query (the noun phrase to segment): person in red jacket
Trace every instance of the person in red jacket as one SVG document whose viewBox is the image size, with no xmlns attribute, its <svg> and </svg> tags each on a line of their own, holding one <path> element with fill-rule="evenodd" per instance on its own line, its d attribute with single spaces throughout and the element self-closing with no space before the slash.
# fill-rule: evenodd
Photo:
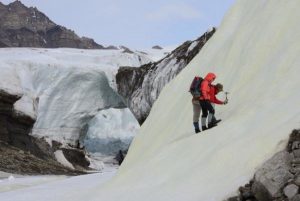
<svg viewBox="0 0 300 201">
<path fill-rule="evenodd" d="M 216 79 L 216 75 L 213 73 L 208 73 L 205 77 L 201 84 L 201 92 L 200 103 L 202 110 L 202 116 L 201 120 L 202 130 L 203 131 L 209 128 L 206 125 L 206 120 L 209 112 L 212 116 L 213 117 L 215 113 L 215 111 L 211 103 L 211 94 L 212 82 Z M 208 121 L 209 125 L 210 125 L 211 121 Z"/>
<path fill-rule="evenodd" d="M 210 101 L 211 103 L 220 104 L 220 105 L 225 103 L 225 101 L 219 101 L 221 100 L 217 99 L 216 95 L 220 92 L 223 91 L 223 85 L 219 83 L 215 85 L 211 85 L 210 92 Z"/>
<path fill-rule="evenodd" d="M 223 91 L 223 85 L 219 83 L 215 85 L 211 85 L 210 92 L 210 101 L 213 107 L 214 107 L 214 104 L 224 105 L 228 103 L 228 100 L 222 101 L 218 99 L 217 99 L 216 95 L 220 92 Z M 208 116 L 208 123 L 209 121 L 208 127 L 212 127 L 214 126 L 216 122 L 218 122 L 213 114 L 209 113 Z"/>
</svg>

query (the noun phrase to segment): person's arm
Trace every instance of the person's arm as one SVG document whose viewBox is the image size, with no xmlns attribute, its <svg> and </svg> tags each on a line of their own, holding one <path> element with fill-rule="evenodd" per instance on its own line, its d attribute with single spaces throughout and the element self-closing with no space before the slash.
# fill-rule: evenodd
<svg viewBox="0 0 300 201">
<path fill-rule="evenodd" d="M 224 102 L 219 100 L 218 98 L 217 100 L 217 98 L 214 94 L 211 98 L 211 102 L 217 104 L 224 104 Z"/>
<path fill-rule="evenodd" d="M 201 89 L 202 95 L 204 100 L 209 100 L 209 85 L 208 81 L 204 80 L 203 80 L 201 85 Z"/>
</svg>

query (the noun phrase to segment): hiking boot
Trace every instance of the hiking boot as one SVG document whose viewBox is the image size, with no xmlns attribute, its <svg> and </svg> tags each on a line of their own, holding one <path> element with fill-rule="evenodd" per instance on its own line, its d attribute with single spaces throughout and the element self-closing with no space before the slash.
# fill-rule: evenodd
<svg viewBox="0 0 300 201">
<path fill-rule="evenodd" d="M 213 127 L 217 126 L 217 123 L 211 122 L 213 123 L 209 123 L 208 125 L 208 129 L 212 128 Z"/>
<path fill-rule="evenodd" d="M 193 122 L 194 127 L 195 129 L 195 133 L 199 133 L 200 131 L 199 127 L 199 123 L 197 122 Z"/>
<path fill-rule="evenodd" d="M 208 129 L 206 126 L 202 126 L 202 131 L 204 131 Z"/>
<path fill-rule="evenodd" d="M 216 122 L 217 120 L 215 116 L 216 115 L 212 115 L 211 122 Z"/>
<path fill-rule="evenodd" d="M 222 119 L 213 119 L 211 123 L 212 124 L 216 124 L 222 121 L 220 120 Z"/>
</svg>

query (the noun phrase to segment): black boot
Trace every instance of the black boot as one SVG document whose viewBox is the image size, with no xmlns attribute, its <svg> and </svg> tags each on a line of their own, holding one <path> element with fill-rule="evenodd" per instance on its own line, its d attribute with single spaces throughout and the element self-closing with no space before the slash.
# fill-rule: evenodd
<svg viewBox="0 0 300 201">
<path fill-rule="evenodd" d="M 213 124 L 216 124 L 220 122 L 222 120 L 220 119 L 216 119 L 215 116 L 213 116 L 212 121 Z"/>
<path fill-rule="evenodd" d="M 209 118 L 208 119 L 209 121 L 208 125 L 208 129 L 212 128 L 213 127 L 214 127 L 218 125 L 216 124 L 222 120 L 217 120 L 214 115 L 215 114 L 209 114 Z"/>
<path fill-rule="evenodd" d="M 202 117 L 201 120 L 202 127 L 202 131 L 207 130 L 206 123 L 206 117 Z"/>
<path fill-rule="evenodd" d="M 208 129 L 212 128 L 213 127 L 217 126 L 217 123 L 212 122 L 208 124 Z"/>
<path fill-rule="evenodd" d="M 213 114 L 211 121 L 212 119 L 212 122 L 217 122 L 217 120 Z"/>
<path fill-rule="evenodd" d="M 195 129 L 195 133 L 199 133 L 200 131 L 199 126 L 199 122 L 194 122 L 193 124 Z"/>
</svg>

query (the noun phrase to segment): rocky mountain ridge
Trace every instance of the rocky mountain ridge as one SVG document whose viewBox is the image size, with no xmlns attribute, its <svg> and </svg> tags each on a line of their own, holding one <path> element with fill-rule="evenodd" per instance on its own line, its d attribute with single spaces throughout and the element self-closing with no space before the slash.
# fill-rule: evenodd
<svg viewBox="0 0 300 201">
<path fill-rule="evenodd" d="M 201 49 L 212 36 L 217 29 L 213 28 L 194 41 L 188 41 L 184 43 L 180 46 L 174 50 L 164 58 L 159 61 L 152 63 L 146 64 L 138 68 L 126 67 L 121 67 L 118 71 L 116 78 L 118 89 L 119 94 L 124 97 L 125 101 L 127 105 L 133 113 L 141 125 L 145 121 L 150 111 L 153 104 L 158 97 L 163 87 L 169 82 L 197 55 Z"/>
<path fill-rule="evenodd" d="M 0 47 L 31 47 L 50 48 L 67 47 L 71 48 L 94 49 L 105 49 L 102 45 L 97 44 L 94 40 L 86 37 L 79 37 L 75 32 L 64 27 L 56 24 L 48 18 L 45 14 L 41 12 L 36 8 L 31 7 L 27 7 L 18 0 L 14 2 L 6 5 L 0 2 Z"/>
</svg>

